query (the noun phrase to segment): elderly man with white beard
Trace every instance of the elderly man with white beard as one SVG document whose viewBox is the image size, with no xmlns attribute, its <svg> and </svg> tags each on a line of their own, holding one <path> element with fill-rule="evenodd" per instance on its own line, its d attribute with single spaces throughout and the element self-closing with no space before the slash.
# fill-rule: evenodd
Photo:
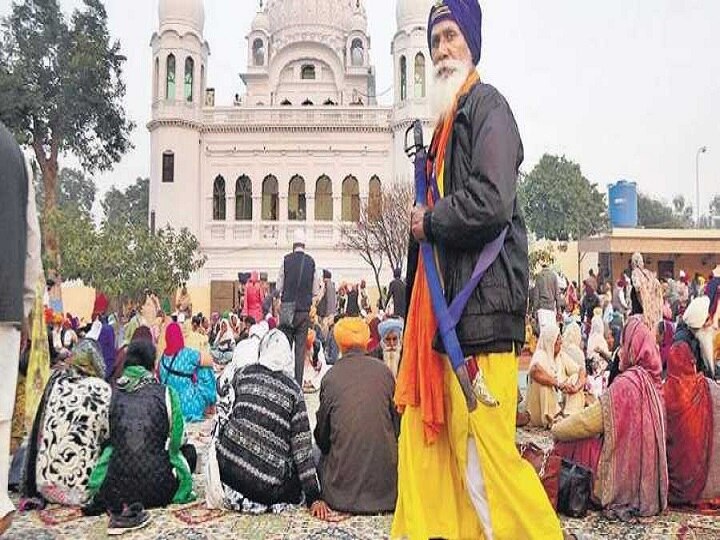
<svg viewBox="0 0 720 540">
<path fill-rule="evenodd" d="M 396 379 L 398 371 L 402 350 L 402 344 L 403 328 L 404 324 L 402 319 L 391 318 L 382 322 L 377 328 L 381 338 L 381 345 L 376 354 L 379 359 L 383 361 L 390 370 Z"/>
<path fill-rule="evenodd" d="M 515 446 L 518 365 L 517 354 L 524 342 L 529 275 L 527 233 L 517 200 L 518 171 L 523 159 L 523 148 L 516 123 L 507 101 L 495 88 L 481 81 L 476 67 L 481 55 L 481 10 L 477 0 L 437 0 L 431 10 L 428 23 L 428 42 L 434 67 L 433 104 L 438 119 L 428 154 L 428 177 L 432 189 L 426 205 L 416 205 L 411 214 L 412 241 L 408 257 L 409 306 L 405 326 L 403 357 L 397 381 L 395 404 L 403 412 L 398 459 L 398 500 L 391 534 L 392 538 L 504 539 L 557 540 L 563 537 L 561 525 L 532 466 L 521 458 Z M 419 242 L 429 242 L 435 249 L 436 263 L 448 305 L 459 296 L 473 274 L 480 259 L 490 265 L 470 296 L 455 330 L 477 401 L 476 407 L 463 392 L 438 337 L 430 286 L 425 273 L 425 258 L 419 256 Z M 484 249 L 498 239 L 500 244 L 499 252 Z"/>
</svg>

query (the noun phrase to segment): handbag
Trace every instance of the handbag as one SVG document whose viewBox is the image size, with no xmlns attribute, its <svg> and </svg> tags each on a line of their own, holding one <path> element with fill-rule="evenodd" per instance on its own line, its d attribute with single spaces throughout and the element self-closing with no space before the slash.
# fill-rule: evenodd
<svg viewBox="0 0 720 540">
<path fill-rule="evenodd" d="M 291 329 L 293 326 L 296 309 L 296 302 L 290 302 L 282 301 L 280 306 L 279 323 L 280 327 Z M 304 253 L 301 265 L 298 275 L 296 287 L 296 292 L 299 287 L 301 278 L 303 274 L 304 265 L 306 258 Z"/>
<path fill-rule="evenodd" d="M 592 472 L 588 469 L 572 462 L 564 459 L 562 465 L 560 476 L 560 487 L 558 497 L 558 505 L 557 510 L 564 515 L 575 518 L 584 518 L 587 514 L 590 503 L 592 488 Z"/>
<path fill-rule="evenodd" d="M 518 446 L 518 450 L 522 458 L 529 462 L 537 472 L 543 486 L 554 509 L 557 511 L 560 487 L 560 481 L 563 459 L 558 456 L 551 455 L 549 451 L 544 451 L 534 443 L 526 443 Z"/>
</svg>

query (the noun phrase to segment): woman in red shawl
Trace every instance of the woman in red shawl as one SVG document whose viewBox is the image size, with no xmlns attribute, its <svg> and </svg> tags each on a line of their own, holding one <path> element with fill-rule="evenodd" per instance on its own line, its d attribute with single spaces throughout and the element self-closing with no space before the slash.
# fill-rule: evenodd
<svg viewBox="0 0 720 540">
<path fill-rule="evenodd" d="M 667 405 L 668 427 L 667 445 L 669 477 L 669 500 L 670 504 L 720 508 L 720 423 L 720 385 L 697 372 L 695 356 L 687 343 L 678 341 L 671 347 L 668 360 L 668 376 L 664 390 Z"/>
<path fill-rule="evenodd" d="M 264 292 L 262 286 L 259 281 L 259 277 L 258 272 L 255 271 L 251 273 L 250 280 L 245 289 L 245 293 L 244 304 L 242 312 L 242 316 L 249 316 L 254 319 L 254 323 L 260 323 L 263 319 L 263 312 L 262 307 L 264 299 Z"/>
<path fill-rule="evenodd" d="M 632 316 L 624 329 L 620 357 L 620 373 L 596 404 L 556 424 L 552 429 L 553 435 L 559 442 L 554 453 L 577 461 L 593 470 L 595 477 L 594 496 L 608 515 L 622 519 L 629 519 L 637 516 L 646 517 L 657 515 L 667 507 L 668 493 L 668 473 L 666 443 L 666 422 L 661 380 L 662 364 L 655 338 L 641 316 Z"/>
</svg>

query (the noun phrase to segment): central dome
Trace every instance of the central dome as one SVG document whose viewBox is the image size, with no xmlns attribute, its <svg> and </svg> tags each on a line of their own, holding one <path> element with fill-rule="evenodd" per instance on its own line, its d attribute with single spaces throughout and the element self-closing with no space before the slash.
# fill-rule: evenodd
<svg viewBox="0 0 720 540">
<path fill-rule="evenodd" d="M 204 4 L 203 0 L 160 0 L 158 12 L 160 26 L 171 24 L 187 25 L 202 33 L 205 20 Z"/>
<path fill-rule="evenodd" d="M 276 31 L 289 26 L 300 25 L 322 25 L 331 26 L 343 29 L 348 29 L 352 26 L 354 13 L 358 11 L 358 0 L 268 0 L 266 9 L 269 16 L 272 31 Z"/>
<path fill-rule="evenodd" d="M 398 29 L 408 26 L 415 25 L 425 26 L 428 21 L 430 10 L 436 0 L 397 0 L 396 13 L 397 25 Z"/>
</svg>

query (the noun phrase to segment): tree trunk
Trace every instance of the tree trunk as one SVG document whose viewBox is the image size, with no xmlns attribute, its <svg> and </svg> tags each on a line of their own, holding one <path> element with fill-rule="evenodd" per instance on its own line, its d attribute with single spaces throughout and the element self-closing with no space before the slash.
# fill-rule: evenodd
<svg viewBox="0 0 720 540">
<path fill-rule="evenodd" d="M 42 218 L 43 226 L 43 242 L 47 259 L 53 265 L 56 270 L 60 271 L 59 236 L 52 224 L 51 217 L 57 207 L 57 192 L 58 170 L 57 149 L 56 144 L 52 143 L 50 156 L 48 157 L 43 148 L 38 142 L 33 145 L 36 158 L 41 169 L 44 192 L 44 205 Z"/>
</svg>

